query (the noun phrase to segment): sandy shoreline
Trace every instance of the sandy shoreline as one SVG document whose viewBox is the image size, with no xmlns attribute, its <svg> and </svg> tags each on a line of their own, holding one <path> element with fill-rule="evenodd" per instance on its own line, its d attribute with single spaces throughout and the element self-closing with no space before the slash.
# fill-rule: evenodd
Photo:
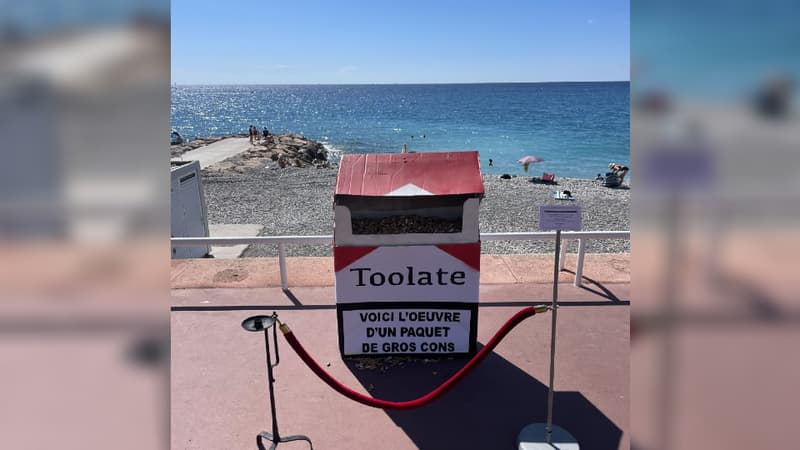
<svg viewBox="0 0 800 450">
<path fill-rule="evenodd" d="M 264 226 L 261 235 L 328 235 L 333 233 L 333 193 L 337 172 L 336 168 L 291 168 L 280 169 L 250 168 L 239 173 L 203 171 L 203 183 L 210 224 L 260 224 Z M 537 231 L 538 206 L 542 204 L 566 204 L 551 199 L 553 190 L 569 190 L 577 198 L 574 203 L 583 206 L 583 230 L 630 230 L 630 189 L 608 189 L 598 181 L 582 179 L 560 178 L 557 186 L 530 183 L 530 177 L 518 176 L 509 180 L 502 180 L 496 175 L 484 174 L 486 195 L 481 204 L 480 217 L 481 232 L 508 232 Z M 481 251 L 494 254 L 515 253 L 543 253 L 553 251 L 553 243 L 545 241 L 483 242 Z M 597 253 L 629 253 L 629 242 L 620 240 L 599 240 L 588 243 L 587 251 Z M 331 249 L 326 246 L 290 246 L 287 252 L 291 256 L 331 256 Z M 241 256 L 276 256 L 276 250 L 271 246 L 251 247 Z M 577 246 L 573 241 L 571 251 Z"/>
</svg>

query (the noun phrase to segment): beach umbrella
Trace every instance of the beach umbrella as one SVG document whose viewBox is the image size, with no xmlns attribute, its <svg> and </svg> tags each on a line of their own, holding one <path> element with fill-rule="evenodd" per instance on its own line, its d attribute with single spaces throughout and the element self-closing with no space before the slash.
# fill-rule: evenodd
<svg viewBox="0 0 800 450">
<path fill-rule="evenodd" d="M 527 174 L 528 170 L 529 164 L 542 162 L 545 160 L 536 156 L 529 155 L 523 157 L 518 160 L 518 163 L 522 164 L 524 170 Z"/>
</svg>

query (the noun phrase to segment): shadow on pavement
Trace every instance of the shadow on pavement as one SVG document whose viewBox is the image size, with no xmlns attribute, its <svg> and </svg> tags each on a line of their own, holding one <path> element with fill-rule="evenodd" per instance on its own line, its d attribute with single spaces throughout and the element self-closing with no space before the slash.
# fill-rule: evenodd
<svg viewBox="0 0 800 450">
<path fill-rule="evenodd" d="M 389 416 L 413 441 L 419 449 L 514 449 L 519 431 L 529 423 L 546 422 L 547 386 L 496 353 L 491 353 L 484 361 L 441 398 L 420 408 L 406 411 L 385 411 Z M 465 364 L 466 359 L 410 360 L 394 357 L 391 364 L 385 364 L 385 357 L 365 364 L 366 359 L 346 359 L 347 365 L 362 385 L 376 398 L 400 401 L 417 398 L 427 393 L 449 378 Z M 621 430 L 579 392 L 556 392 L 554 400 L 554 423 L 568 430 L 579 442 L 582 449 L 610 450 L 618 448 L 622 434 Z"/>
<path fill-rule="evenodd" d="M 585 290 L 593 293 L 599 296 L 604 297 L 614 302 L 622 302 L 612 291 L 607 288 L 601 283 L 595 280 L 584 275 L 581 280 L 596 286 L 599 290 L 594 289 L 587 286 L 583 283 L 580 287 Z M 562 269 L 562 271 L 575 275 L 574 271 L 567 269 Z"/>
</svg>

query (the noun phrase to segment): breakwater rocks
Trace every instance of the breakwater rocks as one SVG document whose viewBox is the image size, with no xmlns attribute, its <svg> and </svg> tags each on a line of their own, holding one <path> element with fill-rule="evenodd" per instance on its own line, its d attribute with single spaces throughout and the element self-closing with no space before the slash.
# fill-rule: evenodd
<svg viewBox="0 0 800 450">
<path fill-rule="evenodd" d="M 289 166 L 302 168 L 312 166 L 326 168 L 331 166 L 328 157 L 328 152 L 322 144 L 297 134 L 272 135 L 266 140 L 257 143 L 252 150 L 245 152 L 245 156 L 251 158 L 268 158 L 277 163 L 281 169 Z"/>
<path fill-rule="evenodd" d="M 291 167 L 300 168 L 328 168 L 332 167 L 327 149 L 320 143 L 297 134 L 275 134 L 251 144 L 250 148 L 239 154 L 207 168 L 207 172 L 235 172 L 242 173 L 247 170 L 265 168 L 274 169 Z"/>
</svg>

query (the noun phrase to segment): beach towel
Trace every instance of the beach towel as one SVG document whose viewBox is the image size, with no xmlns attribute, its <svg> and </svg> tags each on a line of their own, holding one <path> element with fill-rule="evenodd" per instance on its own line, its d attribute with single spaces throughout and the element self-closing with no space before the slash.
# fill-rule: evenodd
<svg viewBox="0 0 800 450">
<path fill-rule="evenodd" d="M 573 201 L 576 199 L 570 195 L 567 195 L 565 192 L 561 191 L 554 191 L 553 194 L 553 198 L 559 200 L 566 200 Z"/>
</svg>

